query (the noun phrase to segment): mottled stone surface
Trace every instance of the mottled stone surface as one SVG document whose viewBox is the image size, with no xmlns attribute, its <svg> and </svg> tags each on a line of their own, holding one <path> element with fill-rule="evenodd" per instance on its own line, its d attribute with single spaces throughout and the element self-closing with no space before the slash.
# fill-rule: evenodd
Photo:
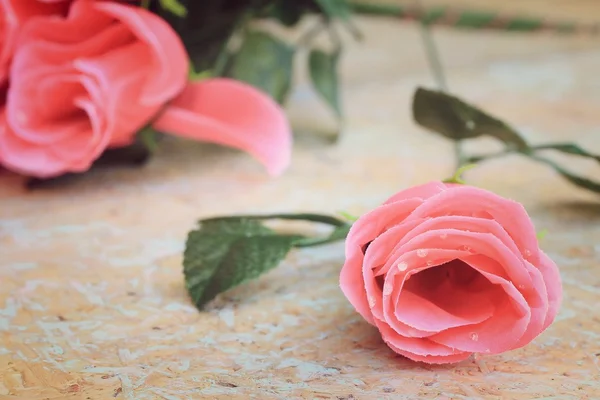
<svg viewBox="0 0 600 400">
<path fill-rule="evenodd" d="M 21 178 L 2 172 L 0 183 L 0 393 L 16 399 L 392 399 L 447 398 L 532 399 L 537 398 L 600 399 L 600 198 L 573 187 L 545 167 L 517 157 L 494 160 L 466 174 L 469 182 L 525 203 L 538 228 L 550 231 L 541 246 L 559 263 L 565 291 L 564 303 L 556 323 L 526 348 L 451 366 L 425 366 L 397 357 L 381 342 L 376 331 L 356 314 L 340 292 L 337 279 L 343 259 L 342 243 L 294 253 L 277 269 L 260 279 L 225 294 L 201 314 L 190 304 L 183 285 L 181 265 L 184 237 L 197 218 L 219 214 L 283 211 L 365 212 L 401 188 L 450 175 L 453 165 L 451 144 L 418 128 L 411 121 L 409 109 L 411 94 L 417 84 L 432 84 L 415 26 L 392 21 L 360 20 L 367 40 L 351 46 L 344 60 L 344 101 L 348 120 L 340 143 L 331 146 L 318 132 L 298 129 L 292 167 L 280 178 L 271 180 L 249 156 L 210 145 L 166 141 L 156 158 L 143 169 L 118 168 L 96 171 L 67 184 L 33 192 L 23 191 Z M 584 39 L 460 33 L 440 29 L 439 38 L 452 90 L 514 123 L 531 141 L 572 140 L 600 152 L 600 55 L 597 42 Z M 289 108 L 294 123 L 326 132 L 336 126 L 299 75 L 299 84 Z M 599 177 L 599 165 L 574 159 L 568 166 Z M 469 150 L 495 148 L 495 144 L 485 141 L 469 144 Z"/>
</svg>

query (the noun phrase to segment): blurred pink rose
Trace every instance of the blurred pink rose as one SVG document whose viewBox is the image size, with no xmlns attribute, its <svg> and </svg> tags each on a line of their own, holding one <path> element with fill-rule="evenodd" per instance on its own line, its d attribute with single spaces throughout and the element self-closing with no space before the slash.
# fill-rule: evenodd
<svg viewBox="0 0 600 400">
<path fill-rule="evenodd" d="M 265 94 L 248 85 L 226 79 L 212 79 L 186 85 L 189 60 L 181 40 L 164 20 L 142 8 L 109 1 L 78 0 L 72 3 L 67 18 L 41 16 L 30 19 L 20 32 L 11 68 L 10 81 L 5 107 L 0 102 L 0 163 L 9 169 L 24 174 L 43 178 L 87 170 L 107 148 L 130 145 L 139 130 L 155 120 L 155 127 L 163 132 L 234 147 L 247 151 L 264 164 L 272 175 L 280 174 L 289 164 L 291 149 L 291 131 L 282 109 Z"/>
<path fill-rule="evenodd" d="M 376 326 L 391 349 L 413 360 L 431 363 L 447 363 L 460 361 L 475 353 L 499 353 L 526 345 L 550 325 L 556 316 L 562 297 L 561 281 L 556 264 L 540 250 L 533 226 L 525 210 L 520 204 L 475 187 L 433 182 L 402 191 L 355 222 L 346 240 L 346 260 L 340 276 L 341 289 L 354 307 L 368 322 Z"/>
<path fill-rule="evenodd" d="M 31 17 L 43 15 L 65 15 L 67 10 L 69 1 L 61 0 L 0 0 L 0 87 L 5 84 L 8 76 L 9 67 L 15 48 L 18 36 L 23 26 Z"/>
<path fill-rule="evenodd" d="M 67 18 L 38 17 L 30 20 L 21 33 L 11 69 L 10 82 L 5 111 L 6 123 L 0 129 L 0 159 L 7 168 L 29 175 L 46 177 L 87 170 L 95 159 L 109 146 L 121 146 L 131 143 L 135 133 L 171 99 L 183 89 L 187 78 L 188 58 L 180 40 L 167 23 L 155 15 L 141 8 L 111 2 L 79 0 L 72 4 Z"/>
</svg>

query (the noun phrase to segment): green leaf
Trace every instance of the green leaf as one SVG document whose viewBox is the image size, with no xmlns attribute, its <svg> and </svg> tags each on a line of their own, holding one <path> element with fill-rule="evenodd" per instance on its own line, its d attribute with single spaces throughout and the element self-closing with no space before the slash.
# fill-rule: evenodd
<svg viewBox="0 0 600 400">
<path fill-rule="evenodd" d="M 285 26 L 290 27 L 295 26 L 300 21 L 303 14 L 306 10 L 303 4 L 297 1 L 281 0 L 275 0 L 267 7 L 267 16 L 277 19 L 280 22 Z"/>
<path fill-rule="evenodd" d="M 314 87 L 317 91 L 335 112 L 338 118 L 342 118 L 342 113 L 340 105 L 339 96 L 338 67 L 340 52 L 327 53 L 318 49 L 314 49 L 310 51 L 309 60 L 309 68 L 311 80 Z"/>
<path fill-rule="evenodd" d="M 547 144 L 534 146 L 533 149 L 538 150 L 554 150 L 559 151 L 563 153 L 585 157 L 594 159 L 600 163 L 600 155 L 596 155 L 588 152 L 577 145 L 573 143 L 558 143 L 554 144 Z"/>
<path fill-rule="evenodd" d="M 294 48 L 267 33 L 258 31 L 249 31 L 245 36 L 240 49 L 234 58 L 227 74 L 228 76 L 248 83 L 264 91 L 281 104 L 285 101 L 291 88 Z"/>
<path fill-rule="evenodd" d="M 418 88 L 413 96 L 413 118 L 421 126 L 454 140 L 467 139 L 487 135 L 502 141 L 507 146 L 525 153 L 529 151 L 529 146 L 516 130 L 502 121 L 486 113 L 478 108 L 444 92 Z"/>
<path fill-rule="evenodd" d="M 351 7 L 347 0 L 314 0 L 317 4 L 326 15 L 331 18 L 338 18 L 343 20 L 347 20 L 350 18 L 352 11 Z"/>
<path fill-rule="evenodd" d="M 317 214 L 274 214 L 257 216 L 238 216 L 211 218 L 200 221 L 198 229 L 192 231 L 188 234 L 183 263 L 187 289 L 195 305 L 200 309 L 220 293 L 257 277 L 274 268 L 282 261 L 293 247 L 310 247 L 344 239 L 351 225 L 335 217 Z M 309 237 L 293 234 L 281 234 L 263 225 L 263 221 L 272 219 L 302 220 L 329 224 L 334 226 L 333 232 L 324 237 Z"/>
<path fill-rule="evenodd" d="M 546 164 L 552 167 L 557 172 L 570 182 L 575 185 L 600 194 L 600 182 L 594 181 L 587 178 L 576 175 L 566 170 L 553 161 L 539 156 L 530 155 L 531 158 Z"/>
<path fill-rule="evenodd" d="M 162 8 L 170 12 L 179 17 L 184 17 L 187 15 L 187 11 L 186 7 L 182 5 L 179 1 L 180 0 L 159 0 Z"/>
</svg>

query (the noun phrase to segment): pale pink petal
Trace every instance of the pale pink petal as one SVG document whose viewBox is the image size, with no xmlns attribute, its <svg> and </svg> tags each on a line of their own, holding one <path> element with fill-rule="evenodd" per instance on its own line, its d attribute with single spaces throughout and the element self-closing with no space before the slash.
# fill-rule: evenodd
<svg viewBox="0 0 600 400">
<path fill-rule="evenodd" d="M 443 356 L 435 355 L 420 355 L 396 348 L 391 344 L 387 343 L 389 347 L 393 350 L 398 354 L 403 356 L 413 361 L 419 362 L 423 362 L 429 364 L 442 364 L 457 363 L 466 360 L 473 354 L 469 352 L 462 352 L 450 355 Z"/>
<path fill-rule="evenodd" d="M 544 328 L 544 324 L 548 311 L 549 306 L 548 301 L 548 295 L 542 274 L 538 269 L 526 261 L 527 269 L 532 278 L 533 284 L 533 288 L 528 290 L 519 288 L 530 308 L 531 312 L 531 316 L 529 324 L 526 331 L 514 348 L 522 347 L 530 342 L 541 333 Z"/>
<path fill-rule="evenodd" d="M 507 248 L 503 242 L 494 235 L 490 233 L 471 232 L 454 229 L 441 229 L 439 230 L 427 230 L 405 242 L 391 255 L 389 260 L 384 267 L 384 270 L 397 263 L 397 259 L 403 254 L 409 251 L 432 248 L 469 251 L 473 254 L 483 255 L 495 260 L 498 264 L 485 264 L 491 267 L 501 267 L 500 271 L 496 268 L 488 272 L 503 276 L 507 274 L 514 283 L 528 289 L 532 287 L 531 278 L 526 269 L 523 261 Z M 432 262 L 436 261 L 430 259 L 427 250 L 422 250 L 422 266 L 428 261 Z"/>
<path fill-rule="evenodd" d="M 539 257 L 538 244 L 534 227 L 524 208 L 521 204 L 501 197 L 491 192 L 470 186 L 459 185 L 450 187 L 446 190 L 430 198 L 414 212 L 413 217 L 417 218 L 434 217 L 446 215 L 456 215 L 473 216 L 483 218 L 493 219 L 504 228 L 516 244 L 524 258 L 534 265 L 538 265 Z"/>
<path fill-rule="evenodd" d="M 495 308 L 495 303 L 498 299 L 498 289 L 480 274 L 460 260 L 455 259 L 444 264 L 431 267 L 406 277 L 395 308 L 395 316 L 404 323 L 416 328 L 433 332 L 437 332 L 454 327 L 477 324 L 486 320 L 493 315 Z"/>
<path fill-rule="evenodd" d="M 340 274 L 340 284 L 341 290 L 355 308 L 368 322 L 373 323 L 373 320 L 365 287 L 365 283 L 373 284 L 363 278 L 363 262 L 365 255 L 364 251 L 366 246 L 380 235 L 390 224 L 401 223 L 416 207 L 422 203 L 420 199 L 411 199 L 379 207 L 364 215 L 353 223 L 345 242 L 345 249 L 346 259 Z M 371 297 L 371 303 L 380 301 Z"/>
<path fill-rule="evenodd" d="M 184 45 L 178 35 L 166 21 L 153 13 L 137 6 L 129 6 L 112 2 L 95 2 L 94 8 L 117 19 L 129 28 L 145 46 L 151 54 L 150 66 L 154 72 L 148 79 L 143 88 L 141 101 L 148 104 L 161 104 L 173 98 L 184 89 L 188 75 L 189 61 Z M 142 67 L 138 62 L 137 68 Z"/>
<path fill-rule="evenodd" d="M 554 320 L 560 307 L 562 300 L 562 287 L 560 273 L 557 266 L 544 252 L 540 252 L 540 260 L 539 269 L 543 277 L 548 296 L 548 311 L 542 329 L 547 328 Z"/>
<path fill-rule="evenodd" d="M 502 258 L 505 262 L 500 262 L 506 272 L 501 272 L 500 276 L 504 276 L 508 275 L 510 279 L 522 285 L 524 282 L 531 281 L 524 264 L 525 263 L 519 250 L 512 239 L 497 221 L 481 218 L 462 216 L 441 216 L 426 220 L 407 233 L 397 244 L 392 252 L 390 252 L 392 259 L 403 252 L 402 248 L 407 242 L 420 235 L 432 231 L 438 231 L 441 233 L 437 236 L 431 236 L 431 242 L 426 243 L 423 247 L 434 248 L 447 248 L 444 244 L 448 235 L 452 235 L 453 231 L 458 230 L 466 232 L 479 233 L 483 235 L 467 235 L 476 239 L 489 240 L 495 243 L 506 257 Z M 406 221 L 410 222 L 413 218 L 419 222 L 421 220 L 413 216 Z M 512 255 L 506 253 L 507 249 Z M 477 251 L 474 247 L 472 251 Z"/>
<path fill-rule="evenodd" d="M 443 183 L 438 181 L 434 181 L 428 183 L 411 187 L 403 190 L 395 194 L 386 200 L 383 204 L 388 204 L 412 198 L 418 198 L 424 200 L 442 192 L 447 189 L 446 185 Z"/>
<path fill-rule="evenodd" d="M 448 329 L 430 337 L 432 341 L 464 351 L 496 354 L 512 349 L 524 334 L 529 324 L 531 315 L 529 307 L 525 299 L 512 283 L 493 274 L 485 272 L 469 259 L 462 259 L 481 273 L 492 283 L 500 286 L 507 293 L 502 302 L 497 302 L 495 312 L 493 317 L 479 324 Z"/>
<path fill-rule="evenodd" d="M 264 164 L 271 175 L 279 175 L 286 169 L 290 161 L 292 139 L 290 126 L 281 107 L 265 94 L 251 86 L 234 80 L 218 78 L 189 84 L 180 96 L 175 99 L 157 119 L 153 124 L 154 128 L 160 131 L 192 139 L 216 143 L 240 149 L 249 153 Z"/>
</svg>

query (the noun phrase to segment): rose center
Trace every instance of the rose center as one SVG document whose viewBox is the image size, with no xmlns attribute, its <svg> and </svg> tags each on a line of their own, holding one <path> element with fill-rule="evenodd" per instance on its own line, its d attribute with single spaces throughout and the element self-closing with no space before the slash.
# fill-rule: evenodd
<svg viewBox="0 0 600 400">
<path fill-rule="evenodd" d="M 501 288 L 493 284 L 476 270 L 461 260 L 456 259 L 446 263 L 426 269 L 413 275 L 406 280 L 396 306 L 396 314 L 399 319 L 418 329 L 439 331 L 448 328 L 482 322 L 492 315 L 495 307 L 494 302 L 502 293 Z"/>
</svg>

